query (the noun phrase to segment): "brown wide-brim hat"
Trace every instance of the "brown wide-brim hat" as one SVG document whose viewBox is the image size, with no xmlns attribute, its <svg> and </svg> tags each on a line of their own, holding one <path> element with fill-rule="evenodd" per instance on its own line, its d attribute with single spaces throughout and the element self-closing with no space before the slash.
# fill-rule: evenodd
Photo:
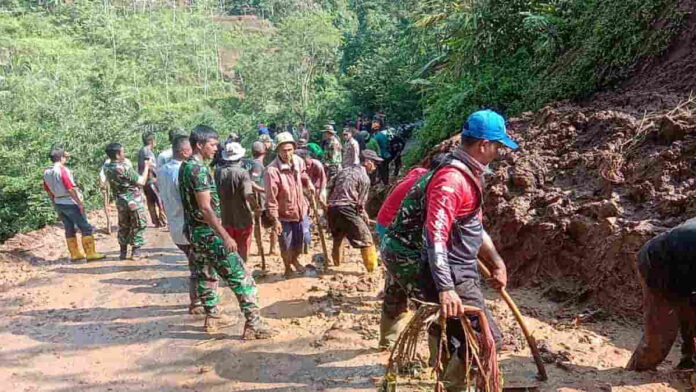
<svg viewBox="0 0 696 392">
<path fill-rule="evenodd" d="M 371 160 L 378 163 L 382 162 L 383 160 L 375 151 L 368 149 L 366 149 L 361 152 L 361 158 L 364 160 Z"/>
</svg>

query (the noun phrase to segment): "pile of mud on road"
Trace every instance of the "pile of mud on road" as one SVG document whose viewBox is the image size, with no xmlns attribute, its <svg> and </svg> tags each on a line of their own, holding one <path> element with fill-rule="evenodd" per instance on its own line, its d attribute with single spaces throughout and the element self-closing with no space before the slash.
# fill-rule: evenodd
<svg viewBox="0 0 696 392">
<path fill-rule="evenodd" d="M 547 296 L 556 301 L 585 302 L 602 306 L 624 315 L 636 315 L 640 308 L 641 290 L 634 268 L 635 254 L 646 240 L 696 214 L 696 103 L 688 99 L 665 109 L 640 114 L 626 106 L 617 110 L 620 106 L 594 101 L 592 106 L 560 102 L 533 113 L 525 113 L 509 122 L 510 133 L 520 144 L 520 150 L 508 153 L 491 167 L 494 174 L 486 176 L 485 226 L 494 239 L 508 266 L 512 284 L 543 286 Z M 458 137 L 452 137 L 431 152 L 448 151 L 458 143 Z M 616 99 L 616 95 L 607 95 L 605 99 Z"/>
</svg>

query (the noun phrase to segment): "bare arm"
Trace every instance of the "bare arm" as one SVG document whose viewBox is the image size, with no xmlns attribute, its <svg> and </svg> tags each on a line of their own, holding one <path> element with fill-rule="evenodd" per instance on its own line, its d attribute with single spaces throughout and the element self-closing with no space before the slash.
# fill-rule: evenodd
<svg viewBox="0 0 696 392">
<path fill-rule="evenodd" d="M 483 241 L 479 251 L 479 258 L 491 271 L 493 281 L 490 283 L 496 288 L 500 289 L 505 288 L 507 281 L 507 275 L 505 263 L 497 251 L 492 240 L 484 229 L 483 236 Z"/>
<path fill-rule="evenodd" d="M 141 186 L 145 186 L 147 182 L 148 176 L 151 167 L 151 163 L 148 159 L 145 162 L 144 170 L 143 168 L 143 173 L 139 176 L 137 181 L 137 185 Z"/>
<path fill-rule="evenodd" d="M 251 180 L 250 176 L 245 173 L 243 181 L 243 188 L 244 196 L 251 210 L 255 212 L 259 210 L 259 208 L 256 197 L 256 193 L 254 191 L 254 184 Z"/>
<path fill-rule="evenodd" d="M 256 198 L 254 193 L 253 193 L 249 195 L 246 195 L 246 199 L 252 211 L 258 211 L 259 209 L 259 205 Z"/>
<path fill-rule="evenodd" d="M 78 190 L 79 189 L 75 187 L 70 189 L 69 188 L 68 192 L 73 201 L 77 204 L 81 212 L 84 213 L 84 206 L 83 201 Z"/>
<path fill-rule="evenodd" d="M 261 193 L 265 193 L 265 188 L 260 186 L 257 184 L 256 183 L 252 183 L 252 188 L 254 191 L 255 192 Z"/>
</svg>

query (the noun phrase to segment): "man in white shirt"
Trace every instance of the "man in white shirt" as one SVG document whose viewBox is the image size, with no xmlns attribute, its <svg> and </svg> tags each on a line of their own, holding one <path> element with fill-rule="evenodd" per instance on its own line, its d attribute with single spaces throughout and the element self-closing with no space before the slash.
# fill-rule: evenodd
<svg viewBox="0 0 696 392">
<path fill-rule="evenodd" d="M 173 149 L 170 147 L 160 153 L 157 157 L 156 161 L 156 165 L 158 172 L 157 174 L 159 175 L 159 168 L 161 168 L 173 158 Z M 177 128 L 169 130 L 168 135 L 169 144 L 173 143 L 174 139 L 180 136 L 184 136 L 188 137 L 185 131 Z"/>
<path fill-rule="evenodd" d="M 198 277 L 193 266 L 194 257 L 192 248 L 184 233 L 184 213 L 179 188 L 179 170 L 183 161 L 192 155 L 192 149 L 187 135 L 173 135 L 172 148 L 172 158 L 159 167 L 158 181 L 160 193 L 166 215 L 168 220 L 170 235 L 176 246 L 185 253 L 189 262 L 190 277 L 189 282 L 189 292 L 190 300 L 189 313 L 204 315 L 205 311 L 202 303 L 198 298 L 196 285 Z M 213 284 L 217 290 L 217 280 Z"/>
</svg>

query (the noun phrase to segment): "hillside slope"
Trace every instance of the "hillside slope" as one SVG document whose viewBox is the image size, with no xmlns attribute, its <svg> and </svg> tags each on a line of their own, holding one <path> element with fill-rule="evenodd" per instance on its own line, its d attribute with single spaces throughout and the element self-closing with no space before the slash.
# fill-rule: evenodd
<svg viewBox="0 0 696 392">
<path fill-rule="evenodd" d="M 524 113 L 508 123 L 514 138 L 520 141 L 521 150 L 510 153 L 494 165 L 495 175 L 488 179 L 485 211 L 488 230 L 496 241 L 509 267 L 512 282 L 524 285 L 543 285 L 548 296 L 557 301 L 589 301 L 624 314 L 638 314 L 641 299 L 639 283 L 633 266 L 636 252 L 649 238 L 696 215 L 696 157 L 696 104 L 689 96 L 696 87 L 694 36 L 696 32 L 695 15 L 689 14 L 685 25 L 662 57 L 645 60 L 637 73 L 615 91 L 599 93 L 584 102 L 564 101 L 549 105 L 535 113 Z M 456 136 L 437 147 L 431 154 L 450 149 L 459 142 Z"/>
</svg>

